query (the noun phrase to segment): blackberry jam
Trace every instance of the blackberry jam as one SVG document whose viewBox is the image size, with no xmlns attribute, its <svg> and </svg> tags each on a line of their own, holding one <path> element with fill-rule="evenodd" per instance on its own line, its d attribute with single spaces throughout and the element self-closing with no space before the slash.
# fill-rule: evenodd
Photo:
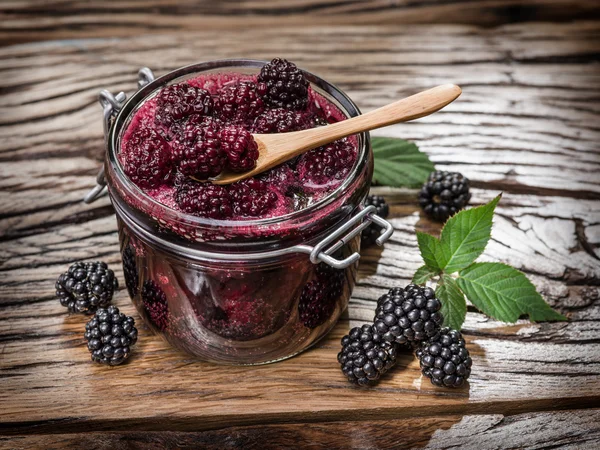
<svg viewBox="0 0 600 450">
<path fill-rule="evenodd" d="M 179 146 L 178 136 L 190 136 L 180 129 L 183 120 L 195 121 L 191 126 L 217 131 L 222 125 L 251 128 L 255 124 L 263 132 L 281 132 L 292 126 L 317 126 L 360 114 L 357 108 L 345 94 L 325 81 L 305 71 L 309 95 L 303 110 L 282 108 L 261 100 L 260 88 L 252 86 L 265 62 L 250 60 L 224 60 L 183 67 L 154 80 L 148 68 L 141 71 L 140 89 L 126 103 L 123 93 L 115 97 L 104 91 L 100 98 L 105 110 L 107 157 L 99 182 L 105 179 L 117 217 L 126 285 L 135 307 L 148 325 L 175 347 L 209 361 L 228 364 L 260 364 L 288 358 L 312 346 L 331 329 L 346 307 L 356 280 L 361 231 L 373 221 L 383 228 L 380 244 L 390 236 L 393 228 L 363 203 L 368 192 L 372 171 L 372 158 L 368 133 L 352 136 L 337 146 L 316 150 L 237 186 L 231 185 L 223 190 L 191 180 L 162 157 L 161 148 Z M 309 124 L 301 115 L 315 107 L 320 117 Z M 247 138 L 242 131 L 225 132 L 232 143 Z M 209 153 L 218 146 L 212 141 L 199 150 Z M 123 155 L 139 148 L 143 150 L 127 161 Z M 183 98 L 181 106 L 168 102 L 173 98 Z M 193 157 L 184 167 L 195 170 Z M 237 98 L 249 99 L 243 105 Z M 226 92 L 219 98 L 220 88 Z"/>
</svg>

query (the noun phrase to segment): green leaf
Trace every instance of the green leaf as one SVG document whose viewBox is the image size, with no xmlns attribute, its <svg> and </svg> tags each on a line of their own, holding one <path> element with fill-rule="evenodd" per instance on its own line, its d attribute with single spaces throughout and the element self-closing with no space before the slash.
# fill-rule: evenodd
<svg viewBox="0 0 600 450">
<path fill-rule="evenodd" d="M 495 208 L 501 197 L 501 193 L 488 204 L 459 212 L 447 221 L 442 230 L 440 238 L 441 246 L 441 256 L 438 260 L 439 267 L 447 273 L 453 273 L 470 265 L 484 250 L 491 235 L 492 223 Z"/>
<path fill-rule="evenodd" d="M 436 296 L 442 303 L 442 307 L 441 312 L 444 318 L 444 326 L 448 326 L 456 330 L 460 330 L 465 319 L 467 310 L 466 302 L 463 294 L 456 282 L 452 277 L 444 273 L 436 290 Z"/>
<path fill-rule="evenodd" d="M 371 141 L 374 155 L 374 165 L 373 182 L 377 184 L 398 187 L 420 187 L 426 180 L 429 174 L 434 170 L 434 166 L 425 153 L 419 151 L 418 147 L 413 143 L 401 139 L 385 137 L 373 137 Z"/>
<path fill-rule="evenodd" d="M 441 245 L 438 239 L 426 233 L 416 231 L 418 244 L 421 254 L 426 266 L 431 270 L 439 273 L 441 271 L 438 258 L 441 256 Z"/>
<path fill-rule="evenodd" d="M 438 274 L 438 271 L 432 270 L 425 265 L 423 265 L 416 271 L 412 279 L 412 283 L 417 284 L 423 284 L 430 279 Z"/>
<path fill-rule="evenodd" d="M 533 285 L 522 272 L 502 263 L 475 263 L 461 271 L 457 283 L 470 301 L 480 310 L 487 315 L 502 321 L 513 323 L 522 315 L 527 314 L 532 321 L 556 320 L 567 320 L 564 316 L 553 310 L 544 300 Z"/>
</svg>

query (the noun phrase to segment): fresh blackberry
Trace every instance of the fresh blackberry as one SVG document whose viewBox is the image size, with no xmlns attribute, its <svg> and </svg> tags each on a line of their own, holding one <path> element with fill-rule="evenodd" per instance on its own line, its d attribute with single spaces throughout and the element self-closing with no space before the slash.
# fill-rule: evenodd
<svg viewBox="0 0 600 450">
<path fill-rule="evenodd" d="M 237 126 L 230 126 L 222 129 L 219 134 L 221 142 L 221 147 L 227 156 L 227 165 L 233 172 L 242 172 L 250 170 L 254 168 L 259 155 L 258 146 L 251 134 L 244 128 Z"/>
<path fill-rule="evenodd" d="M 460 173 L 441 171 L 435 171 L 430 174 L 428 180 L 423 186 L 419 194 L 419 202 L 425 213 L 436 221 L 444 222 L 450 217 L 465 207 L 468 203 L 471 197 L 469 190 L 469 180 Z"/>
<path fill-rule="evenodd" d="M 257 77 L 258 85 L 258 90 L 267 104 L 272 107 L 300 110 L 306 108 L 308 101 L 308 91 L 309 83 L 300 69 L 294 64 L 284 59 L 276 58 L 269 63 L 262 67 L 260 73 Z"/>
<path fill-rule="evenodd" d="M 307 181 L 316 185 L 323 185 L 336 180 L 343 180 L 349 172 L 354 164 L 355 154 L 354 148 L 347 139 L 342 139 L 310 151 L 301 156 L 298 163 L 298 171 L 301 180 Z"/>
<path fill-rule="evenodd" d="M 267 184 L 260 179 L 250 178 L 231 184 L 228 189 L 232 199 L 233 212 L 237 215 L 254 217 L 263 216 L 275 207 L 278 199 L 276 194 L 270 191 Z"/>
<path fill-rule="evenodd" d="M 130 244 L 123 251 L 122 256 L 123 270 L 126 287 L 128 291 L 130 297 L 133 298 L 137 295 L 139 282 L 137 267 L 135 259 L 135 251 Z"/>
<path fill-rule="evenodd" d="M 154 188 L 158 186 L 169 179 L 172 169 L 171 150 L 169 145 L 164 138 L 159 135 L 155 130 L 145 127 L 139 127 L 129 138 L 123 156 L 123 164 L 124 170 L 128 177 L 137 185 L 143 188 Z"/>
<path fill-rule="evenodd" d="M 416 351 L 416 355 L 419 359 L 421 368 L 423 375 L 429 378 L 434 385 L 446 387 L 460 387 L 469 376 L 471 372 L 472 360 L 466 347 L 465 342 L 460 332 L 446 327 L 440 330 L 437 334 L 427 341 L 422 343 Z"/>
<path fill-rule="evenodd" d="M 342 371 L 347 377 L 350 382 L 361 385 L 368 385 L 379 379 L 388 370 L 396 363 L 398 348 L 396 344 L 384 341 L 371 325 L 366 324 L 361 327 L 356 327 L 351 330 L 349 334 L 343 337 L 341 341 L 342 349 L 337 358 L 342 367 Z"/>
<path fill-rule="evenodd" d="M 378 299 L 374 322 L 374 327 L 382 336 L 384 340 L 401 344 L 423 341 L 434 335 L 439 329 L 444 319 L 440 312 L 441 303 L 435 296 L 433 289 L 410 284 L 404 288 L 394 288 Z"/>
<path fill-rule="evenodd" d="M 202 183 L 191 180 L 187 180 L 180 183 L 175 190 L 175 200 L 180 209 L 187 213 L 199 216 L 203 216 L 215 219 L 228 219 L 232 214 L 233 210 L 231 197 L 226 188 L 210 183 Z"/>
<path fill-rule="evenodd" d="M 301 112 L 297 111 L 293 111 L 281 108 L 267 110 L 255 119 L 252 129 L 253 133 L 261 134 L 278 133 L 283 133 L 303 130 L 311 128 L 311 124 Z"/>
<path fill-rule="evenodd" d="M 185 175 L 192 176 L 199 179 L 206 179 L 217 175 L 221 173 L 225 167 L 227 160 L 227 155 L 221 146 L 221 142 L 219 136 L 219 131 L 215 123 L 207 123 L 201 125 L 189 124 L 186 127 L 181 141 L 177 141 L 173 146 L 173 158 L 177 165 L 178 170 Z"/>
<path fill-rule="evenodd" d="M 298 308 L 299 315 L 300 319 L 306 327 L 313 329 L 325 323 L 331 316 L 335 308 L 337 300 L 343 292 L 343 286 L 345 279 L 345 275 L 343 270 L 335 269 L 321 262 L 315 269 L 316 278 L 305 285 L 301 293 Z"/>
<path fill-rule="evenodd" d="M 158 94 L 156 98 L 156 102 L 155 123 L 166 128 L 170 127 L 173 123 L 179 121 L 192 114 L 207 115 L 211 114 L 213 110 L 213 101 L 209 92 L 203 89 L 191 86 L 185 83 L 180 83 L 163 88 Z"/>
<path fill-rule="evenodd" d="M 224 121 L 231 124 L 242 124 L 249 123 L 263 111 L 264 105 L 262 98 L 258 93 L 256 84 L 249 81 L 242 82 L 226 86 L 217 94 L 216 107 L 219 117 Z"/>
<path fill-rule="evenodd" d="M 118 286 L 118 282 L 112 270 L 107 267 L 106 263 L 102 262 L 76 262 L 70 266 L 66 273 L 61 274 L 55 284 L 56 294 L 60 301 L 61 305 L 68 308 L 69 312 L 74 313 L 93 313 L 97 308 L 107 306 L 113 298 L 113 294 Z"/>
<path fill-rule="evenodd" d="M 106 309 L 102 308 L 98 309 L 95 315 L 85 326 L 86 331 L 84 335 L 93 361 L 112 366 L 121 364 L 130 354 L 130 346 L 135 344 L 137 340 L 138 332 L 134 325 L 135 323 L 134 319 L 119 312 L 118 308 L 111 305 Z"/>
<path fill-rule="evenodd" d="M 389 207 L 383 196 L 372 195 L 367 197 L 365 203 L 365 207 L 371 206 L 371 205 L 376 207 L 376 214 L 382 218 L 387 218 L 389 214 Z M 373 222 L 371 225 L 362 231 L 361 238 L 361 246 L 366 247 L 374 244 L 381 234 L 382 229 L 383 228 Z"/>
<path fill-rule="evenodd" d="M 141 295 L 143 306 L 148 314 L 150 320 L 161 332 L 167 328 L 169 321 L 169 309 L 166 295 L 163 290 L 159 287 L 157 283 L 152 280 L 146 280 L 143 285 Z"/>
</svg>

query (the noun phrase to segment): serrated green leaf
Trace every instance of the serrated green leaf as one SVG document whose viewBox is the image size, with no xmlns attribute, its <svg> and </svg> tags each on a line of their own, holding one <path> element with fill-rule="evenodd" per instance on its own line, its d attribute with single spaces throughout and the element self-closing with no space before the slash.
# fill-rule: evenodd
<svg viewBox="0 0 600 450">
<path fill-rule="evenodd" d="M 459 212 L 447 221 L 442 230 L 440 238 L 441 246 L 441 256 L 438 260 L 439 266 L 447 273 L 453 273 L 470 265 L 484 250 L 491 235 L 492 223 L 495 208 L 501 197 L 501 193 L 488 204 Z"/>
<path fill-rule="evenodd" d="M 466 302 L 463 294 L 456 282 L 452 277 L 444 273 L 436 290 L 436 296 L 442 303 L 442 307 L 441 312 L 444 318 L 444 326 L 448 326 L 456 330 L 460 330 L 465 319 L 467 310 Z"/>
<path fill-rule="evenodd" d="M 507 265 L 500 263 L 476 263 L 460 271 L 457 283 L 461 289 L 474 306 L 489 316 L 505 322 L 513 323 L 522 315 L 527 314 L 532 321 L 556 320 L 567 320 L 564 316 L 553 310 L 544 300 L 533 285 L 523 273 Z"/>
<path fill-rule="evenodd" d="M 426 233 L 416 231 L 419 249 L 426 266 L 433 271 L 437 272 L 441 271 L 438 259 L 441 253 L 440 242 L 437 238 Z"/>
<path fill-rule="evenodd" d="M 415 144 L 401 139 L 385 137 L 374 137 L 371 139 L 374 158 L 374 165 L 373 182 L 377 184 L 398 187 L 420 187 L 425 181 L 430 173 L 434 170 L 434 166 L 425 153 L 421 152 Z"/>
<path fill-rule="evenodd" d="M 412 283 L 417 284 L 423 284 L 430 279 L 438 274 L 438 271 L 432 270 L 425 265 L 423 265 L 416 271 L 412 279 Z"/>
</svg>

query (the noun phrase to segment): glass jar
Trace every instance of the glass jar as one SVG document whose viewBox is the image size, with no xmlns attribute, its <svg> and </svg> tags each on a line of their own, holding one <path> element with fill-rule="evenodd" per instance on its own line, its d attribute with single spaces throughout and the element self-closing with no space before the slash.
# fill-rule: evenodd
<svg viewBox="0 0 600 450">
<path fill-rule="evenodd" d="M 156 79 L 147 67 L 139 71 L 139 89 L 128 101 L 122 92 L 115 96 L 106 91 L 101 92 L 100 102 L 104 109 L 106 147 L 107 151 L 104 168 L 97 178 L 98 186 L 86 197 L 85 202 L 92 202 L 106 185 L 116 212 L 126 285 L 133 303 L 149 327 L 175 347 L 209 361 L 228 364 L 261 364 L 288 358 L 310 347 L 331 329 L 347 306 L 356 279 L 361 231 L 373 221 L 384 229 L 378 243 L 382 244 L 393 232 L 391 225 L 376 215 L 374 206 L 365 208 L 363 204 L 369 189 L 373 166 L 368 132 L 357 135 L 358 155 L 354 167 L 344 182 L 326 197 L 303 209 L 280 217 L 240 221 L 211 219 L 193 216 L 171 209 L 148 196 L 127 178 L 118 158 L 122 137 L 137 109 L 164 86 L 204 74 L 222 72 L 257 73 L 265 62 L 239 59 L 207 62 L 184 67 Z M 358 108 L 342 91 L 307 71 L 306 75 L 313 89 L 333 103 L 349 118 L 360 114 Z"/>
</svg>

